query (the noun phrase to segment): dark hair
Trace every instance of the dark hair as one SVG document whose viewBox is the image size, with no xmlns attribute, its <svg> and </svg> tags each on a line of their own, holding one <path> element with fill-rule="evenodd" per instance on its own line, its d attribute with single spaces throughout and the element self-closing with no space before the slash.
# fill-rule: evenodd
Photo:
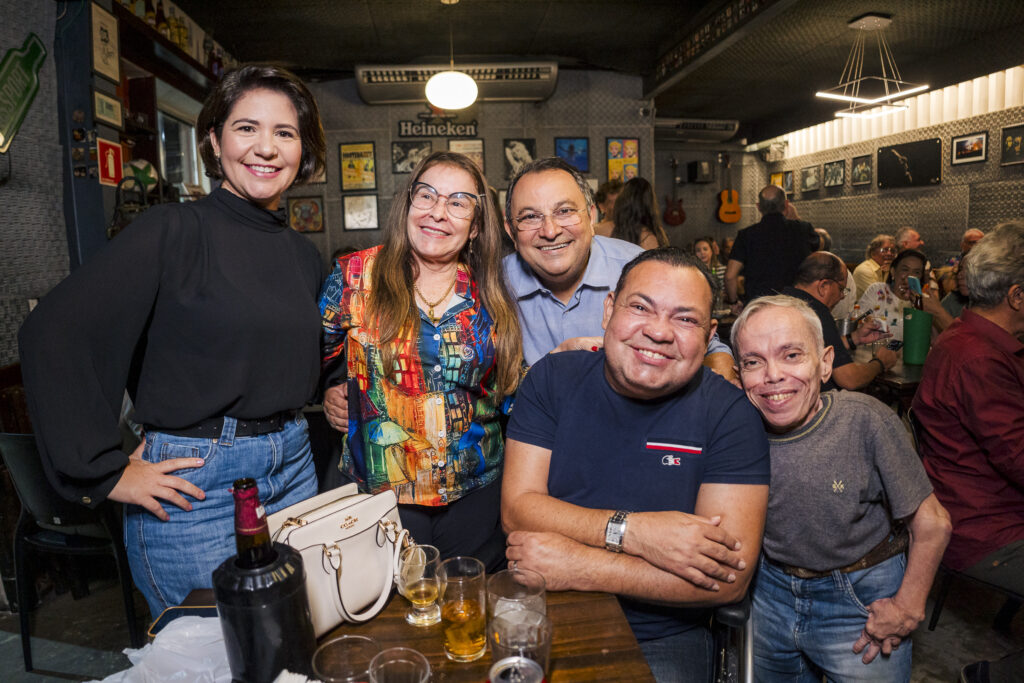
<svg viewBox="0 0 1024 683">
<path fill-rule="evenodd" d="M 623 184 L 621 180 L 617 178 L 601 184 L 594 196 L 595 202 L 598 204 L 603 204 L 611 193 L 616 195 L 622 192 Z"/>
<path fill-rule="evenodd" d="M 913 249 L 907 249 L 902 251 L 895 257 L 890 266 L 885 282 L 891 285 L 893 282 L 894 273 L 901 262 L 909 258 L 916 258 L 920 260 L 922 264 L 922 285 L 924 285 L 928 275 L 926 265 L 928 261 L 926 256 L 920 251 Z"/>
<path fill-rule="evenodd" d="M 627 181 L 616 201 L 612 214 L 614 228 L 610 236 L 640 245 L 645 230 L 650 231 L 655 236 L 659 247 L 668 246 L 668 240 L 660 223 L 655 196 L 651 184 L 640 176 Z"/>
<path fill-rule="evenodd" d="M 719 292 L 717 281 L 699 259 L 687 253 L 681 248 L 673 246 L 667 246 L 643 251 L 623 266 L 622 270 L 616 284 L 615 293 L 616 298 L 624 286 L 630 273 L 634 268 L 642 263 L 650 261 L 664 263 L 672 267 L 687 268 L 693 268 L 699 271 L 710 287 L 711 297 L 708 302 L 710 311 Z"/>
<path fill-rule="evenodd" d="M 220 140 L 224 125 L 233 108 L 242 97 L 253 90 L 266 89 L 286 95 L 296 109 L 302 154 L 298 171 L 293 184 L 303 184 L 322 173 L 325 167 L 326 144 L 317 104 L 311 93 L 298 77 L 282 67 L 266 64 L 248 64 L 225 73 L 212 92 L 208 96 L 198 117 L 196 127 L 202 137 L 198 147 L 209 177 L 219 179 L 223 177 L 220 161 L 214 151 L 210 131 Z"/>
<path fill-rule="evenodd" d="M 798 285 L 807 285 L 822 280 L 831 280 L 839 282 L 842 275 L 843 263 L 836 254 L 826 251 L 818 251 L 807 256 L 798 267 L 794 283 Z M 845 278 L 843 278 L 843 285 L 845 288 Z"/>
<path fill-rule="evenodd" d="M 697 260 L 701 260 L 696 255 L 696 248 L 699 242 L 706 242 L 711 250 L 710 265 L 715 267 L 722 266 L 718 256 L 714 252 L 715 239 L 711 236 L 703 236 L 695 239 L 689 246 L 688 252 L 694 255 Z"/>
<path fill-rule="evenodd" d="M 785 208 L 787 197 L 784 190 L 775 185 L 769 185 L 761 190 L 758 197 L 758 207 L 761 212 L 766 215 L 773 214 L 781 214 Z"/>
<path fill-rule="evenodd" d="M 521 178 L 528 174 L 554 170 L 563 171 L 570 174 L 583 194 L 588 212 L 595 207 L 593 193 L 583 176 L 572 166 L 560 158 L 554 157 L 547 157 L 535 160 L 523 166 L 511 181 L 508 187 L 505 205 L 505 217 L 509 224 L 513 224 L 511 209 L 514 189 Z"/>
</svg>

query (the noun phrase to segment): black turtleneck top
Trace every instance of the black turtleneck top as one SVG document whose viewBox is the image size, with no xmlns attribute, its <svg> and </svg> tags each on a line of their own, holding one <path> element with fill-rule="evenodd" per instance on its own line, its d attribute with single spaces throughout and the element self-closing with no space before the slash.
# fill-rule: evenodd
<svg viewBox="0 0 1024 683">
<path fill-rule="evenodd" d="M 217 189 L 210 196 L 192 203 L 154 206 L 42 299 L 19 332 L 20 355 L 29 408 L 45 468 L 61 495 L 95 506 L 109 494 L 127 463 L 118 426 L 124 388 L 128 388 L 139 422 L 165 429 L 183 428 L 212 417 L 256 418 L 303 406 L 313 395 L 318 381 L 321 320 L 317 302 L 324 275 L 320 255 L 310 240 L 286 227 L 283 211 L 269 212 L 225 190 Z"/>
</svg>

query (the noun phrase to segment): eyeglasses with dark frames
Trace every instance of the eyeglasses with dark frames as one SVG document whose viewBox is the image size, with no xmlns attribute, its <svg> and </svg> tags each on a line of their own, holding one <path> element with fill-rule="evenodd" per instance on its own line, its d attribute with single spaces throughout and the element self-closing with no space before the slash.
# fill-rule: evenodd
<svg viewBox="0 0 1024 683">
<path fill-rule="evenodd" d="M 410 190 L 410 201 L 412 206 L 418 209 L 425 210 L 432 209 L 440 199 L 444 199 L 447 213 L 454 218 L 467 219 L 473 216 L 477 207 L 480 197 L 479 195 L 462 192 L 458 192 L 447 195 L 440 194 L 437 190 L 428 184 L 416 181 Z"/>
</svg>

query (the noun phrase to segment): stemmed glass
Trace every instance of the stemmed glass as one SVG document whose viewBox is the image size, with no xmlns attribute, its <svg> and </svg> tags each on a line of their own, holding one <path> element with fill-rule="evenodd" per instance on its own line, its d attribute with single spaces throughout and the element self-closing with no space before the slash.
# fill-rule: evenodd
<svg viewBox="0 0 1024 683">
<path fill-rule="evenodd" d="M 412 544 L 401 551 L 396 579 L 399 591 L 412 605 L 405 617 L 407 623 L 416 626 L 428 626 L 441 622 L 441 612 L 436 602 L 442 587 L 442 577 L 440 573 L 439 549 L 430 545 Z"/>
</svg>

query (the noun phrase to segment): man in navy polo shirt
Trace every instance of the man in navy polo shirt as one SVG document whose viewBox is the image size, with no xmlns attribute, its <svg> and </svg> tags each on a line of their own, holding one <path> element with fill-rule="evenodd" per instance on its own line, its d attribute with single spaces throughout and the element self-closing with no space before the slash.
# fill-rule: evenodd
<svg viewBox="0 0 1024 683">
<path fill-rule="evenodd" d="M 643 252 L 624 267 L 614 292 L 606 297 L 603 316 L 604 348 L 598 352 L 569 352 L 544 356 L 532 367 L 518 393 L 509 426 L 502 500 L 502 522 L 509 533 L 507 554 L 511 565 L 540 571 L 551 590 L 592 590 L 616 593 L 658 681 L 708 681 L 712 667 L 708 607 L 740 600 L 746 590 L 759 551 L 768 495 L 768 447 L 760 419 L 739 390 L 700 364 L 715 323 L 710 315 L 715 281 L 701 264 L 675 247 Z"/>
</svg>

